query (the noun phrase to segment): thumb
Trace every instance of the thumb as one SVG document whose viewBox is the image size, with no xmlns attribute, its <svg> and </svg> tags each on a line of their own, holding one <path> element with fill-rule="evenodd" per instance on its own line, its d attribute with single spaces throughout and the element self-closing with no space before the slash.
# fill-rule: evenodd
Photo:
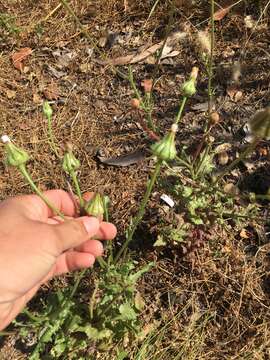
<svg viewBox="0 0 270 360">
<path fill-rule="evenodd" d="M 83 243 L 91 238 L 96 235 L 100 227 L 100 223 L 98 219 L 94 217 L 82 217 L 75 220 L 66 221 L 60 224 L 54 225 L 53 226 L 56 237 L 57 245 L 60 253 L 61 253 L 69 249 L 77 246 Z"/>
</svg>

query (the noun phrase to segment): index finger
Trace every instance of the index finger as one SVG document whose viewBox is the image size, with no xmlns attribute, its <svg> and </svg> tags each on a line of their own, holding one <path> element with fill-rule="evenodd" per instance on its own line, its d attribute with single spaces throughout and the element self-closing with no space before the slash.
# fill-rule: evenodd
<svg viewBox="0 0 270 360">
<path fill-rule="evenodd" d="M 56 215 L 52 209 L 37 195 L 24 195 L 26 196 L 21 196 L 14 198 L 14 202 L 15 201 L 21 200 L 21 205 L 23 205 L 24 211 L 26 210 L 29 217 L 34 220 L 45 221 L 49 218 Z M 43 194 L 54 207 L 62 213 L 67 216 L 74 217 L 76 214 L 76 209 L 73 201 L 68 193 L 63 190 L 58 189 L 56 190 L 49 190 L 44 192 Z"/>
</svg>

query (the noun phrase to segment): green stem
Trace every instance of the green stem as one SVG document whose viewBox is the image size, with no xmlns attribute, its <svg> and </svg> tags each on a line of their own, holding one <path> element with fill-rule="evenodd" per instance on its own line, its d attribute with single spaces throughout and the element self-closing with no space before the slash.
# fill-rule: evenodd
<svg viewBox="0 0 270 360">
<path fill-rule="evenodd" d="M 79 199 L 80 208 L 82 209 L 84 206 L 84 201 L 82 195 L 82 194 L 77 177 L 75 170 L 74 172 L 73 170 L 70 174 L 72 178 L 72 180 L 74 184 L 77 195 Z"/>
<path fill-rule="evenodd" d="M 213 95 L 212 88 L 213 66 L 214 49 L 215 35 L 214 13 L 214 0 L 210 0 L 211 6 L 211 37 L 210 42 L 211 40 L 210 47 L 211 45 L 210 56 L 208 66 L 208 115 L 210 115 L 212 108 L 212 99 Z"/>
<path fill-rule="evenodd" d="M 141 106 L 145 107 L 144 106 L 144 103 L 141 96 L 139 91 L 136 86 L 133 75 L 131 66 L 129 66 L 128 76 L 129 80 L 129 81 L 134 92 L 136 97 L 140 102 Z"/>
<path fill-rule="evenodd" d="M 76 292 L 81 281 L 87 270 L 88 269 L 83 269 L 85 270 L 80 271 L 79 275 L 77 276 L 76 281 L 71 292 L 70 297 L 70 298 L 74 298 L 73 297 Z"/>
<path fill-rule="evenodd" d="M 175 123 L 178 124 L 180 122 L 182 114 L 185 104 L 187 100 L 187 97 L 184 96 L 182 99 L 180 107 L 176 117 Z"/>
<path fill-rule="evenodd" d="M 147 186 L 147 188 L 143 199 L 140 205 L 139 211 L 138 212 L 128 232 L 126 240 L 121 248 L 115 258 L 115 263 L 117 263 L 119 259 L 126 250 L 129 244 L 132 240 L 135 232 L 144 215 L 146 206 L 152 191 L 153 187 L 160 172 L 160 171 L 162 164 L 162 160 L 158 160 L 157 165 L 156 163 L 155 169 Z"/>
<path fill-rule="evenodd" d="M 259 139 L 255 137 L 254 139 L 243 153 L 241 153 L 239 157 L 235 159 L 232 163 L 227 166 L 215 180 L 213 184 L 213 186 L 217 184 L 220 179 L 223 178 L 224 175 L 232 170 L 236 165 L 247 157 L 255 148 L 259 141 Z"/>
<path fill-rule="evenodd" d="M 22 175 L 27 181 L 31 187 L 32 189 L 46 204 L 53 212 L 64 220 L 65 220 L 65 216 L 47 199 L 33 181 L 24 164 L 18 167 L 19 170 Z"/>
</svg>

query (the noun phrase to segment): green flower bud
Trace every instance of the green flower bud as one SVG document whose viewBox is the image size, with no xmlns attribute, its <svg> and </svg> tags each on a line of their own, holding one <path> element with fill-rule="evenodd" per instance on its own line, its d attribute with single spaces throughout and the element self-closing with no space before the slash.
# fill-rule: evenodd
<svg viewBox="0 0 270 360">
<path fill-rule="evenodd" d="M 76 171 L 80 168 L 80 162 L 74 155 L 72 151 L 72 148 L 70 144 L 68 144 L 67 147 L 67 151 L 64 156 L 62 167 L 64 171 L 68 174 L 70 174 Z"/>
<path fill-rule="evenodd" d="M 182 86 L 182 92 L 183 96 L 187 97 L 191 97 L 192 96 L 196 93 L 196 89 L 195 82 L 193 79 L 189 79 L 188 81 L 184 82 L 184 84 Z"/>
<path fill-rule="evenodd" d="M 177 131 L 177 127 L 178 128 L 176 124 L 173 124 L 171 130 L 163 139 L 156 143 L 151 146 L 151 149 L 153 153 L 157 158 L 161 160 L 168 161 L 173 160 L 176 156 L 177 153 L 175 145 L 175 135 Z"/>
<path fill-rule="evenodd" d="M 85 209 L 88 215 L 96 217 L 102 217 L 105 211 L 104 206 L 103 197 L 98 193 L 96 193 L 94 197 L 86 204 Z"/>
<path fill-rule="evenodd" d="M 43 111 L 44 115 L 48 118 L 46 119 L 51 119 L 53 112 L 52 108 L 47 100 L 43 102 Z"/>
<path fill-rule="evenodd" d="M 259 138 L 263 138 L 267 140 L 270 140 L 270 107 L 265 108 L 267 109 L 257 112 L 255 115 L 249 122 L 250 129 L 252 134 Z"/>
<path fill-rule="evenodd" d="M 196 81 L 198 74 L 198 69 L 197 67 L 193 67 L 190 75 L 190 79 L 183 84 L 182 87 L 182 92 L 183 96 L 188 97 L 189 97 L 193 96 L 196 92 Z"/>
<path fill-rule="evenodd" d="M 6 161 L 9 166 L 13 166 L 18 167 L 26 163 L 29 159 L 30 158 L 27 152 L 13 144 L 7 135 L 3 135 L 5 136 L 2 136 L 2 141 L 5 145 L 5 147 L 7 155 Z"/>
</svg>

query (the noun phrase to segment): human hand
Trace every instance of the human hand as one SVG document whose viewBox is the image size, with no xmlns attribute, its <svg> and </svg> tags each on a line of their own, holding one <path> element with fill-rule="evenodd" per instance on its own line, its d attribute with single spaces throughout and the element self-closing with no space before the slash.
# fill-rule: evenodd
<svg viewBox="0 0 270 360">
<path fill-rule="evenodd" d="M 103 246 L 99 240 L 106 240 L 113 239 L 117 233 L 114 224 L 102 222 L 95 218 L 86 216 L 69 220 L 64 222 L 58 219 L 41 199 L 35 195 L 26 195 L 8 199 L 0 203 L 0 330 L 7 326 L 23 308 L 28 301 L 32 298 L 42 284 L 53 277 L 70 271 L 89 267 L 93 265 L 96 257 L 101 256 L 103 252 Z M 54 206 L 68 217 L 73 218 L 75 214 L 75 205 L 67 192 L 60 190 L 51 190 L 44 193 Z"/>
</svg>

